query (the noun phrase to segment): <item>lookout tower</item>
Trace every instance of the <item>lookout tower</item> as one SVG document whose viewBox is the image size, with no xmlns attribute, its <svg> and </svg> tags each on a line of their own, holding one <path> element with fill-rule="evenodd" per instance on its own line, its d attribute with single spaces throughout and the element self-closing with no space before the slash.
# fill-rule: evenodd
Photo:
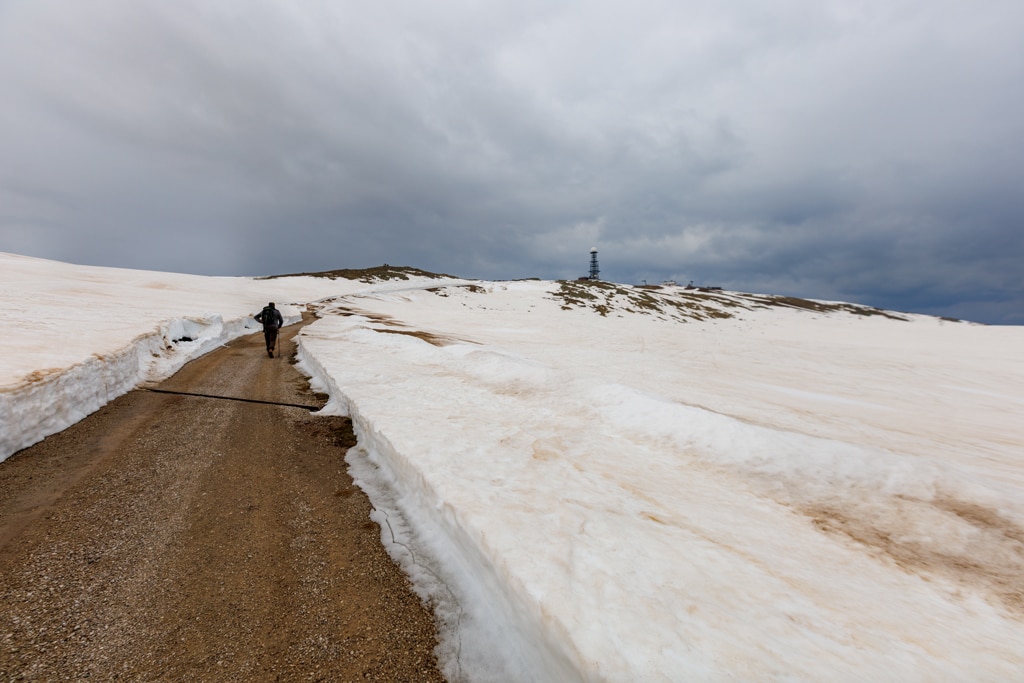
<svg viewBox="0 0 1024 683">
<path fill-rule="evenodd" d="M 589 280 L 599 280 L 599 272 L 597 255 L 598 251 L 596 247 L 592 247 L 590 251 L 590 263 Z"/>
</svg>

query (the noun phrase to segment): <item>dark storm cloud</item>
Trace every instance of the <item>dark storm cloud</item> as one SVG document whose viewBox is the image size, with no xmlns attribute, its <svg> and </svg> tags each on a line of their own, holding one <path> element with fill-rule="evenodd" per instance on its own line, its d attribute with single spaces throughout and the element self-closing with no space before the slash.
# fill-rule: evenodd
<svg viewBox="0 0 1024 683">
<path fill-rule="evenodd" d="M 480 278 L 573 277 L 586 273 L 589 247 L 599 246 L 604 277 L 629 282 L 673 278 L 746 289 L 833 298 L 995 321 L 1023 323 L 1022 260 L 1024 83 L 1024 9 L 1018 2 L 863 2 L 723 3 L 709 1 L 424 3 L 101 0 L 7 0 L 0 13 L 0 249 L 72 261 L 217 274 L 260 274 L 399 263 Z"/>
</svg>

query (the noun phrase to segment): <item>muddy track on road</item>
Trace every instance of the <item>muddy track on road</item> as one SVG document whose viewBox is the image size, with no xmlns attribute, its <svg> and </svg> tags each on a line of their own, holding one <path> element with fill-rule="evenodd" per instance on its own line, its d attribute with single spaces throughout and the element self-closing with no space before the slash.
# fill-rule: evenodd
<svg viewBox="0 0 1024 683">
<path fill-rule="evenodd" d="M 0 680 L 247 681 L 442 681 L 432 652 L 437 640 L 432 618 L 381 546 L 378 526 L 369 520 L 370 503 L 348 476 L 343 458 L 354 439 L 348 419 L 312 415 L 300 406 L 322 403 L 290 363 L 297 325 L 281 331 L 285 358 L 268 359 L 259 334 L 245 337 L 192 362 L 157 388 L 175 393 L 138 390 L 121 397 L 88 418 L 0 463 Z"/>
</svg>

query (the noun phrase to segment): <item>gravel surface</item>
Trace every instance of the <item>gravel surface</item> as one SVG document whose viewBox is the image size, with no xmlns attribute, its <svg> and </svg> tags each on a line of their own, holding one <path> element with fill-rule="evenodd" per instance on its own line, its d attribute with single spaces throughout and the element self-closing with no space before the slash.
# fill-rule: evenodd
<svg viewBox="0 0 1024 683">
<path fill-rule="evenodd" d="M 300 408 L 141 391 L 128 393 L 80 423 L 0 463 L 0 680 L 246 681 L 442 681 L 433 652 L 437 640 L 433 620 L 381 546 L 378 527 L 368 518 L 372 506 L 346 473 L 343 456 L 355 440 L 347 419 L 315 416 Z M 186 366 L 160 389 L 301 404 L 319 404 L 288 358 L 267 358 L 259 333 L 237 341 Z M 283 331 L 281 343 L 286 355 L 294 352 L 296 326 Z"/>
</svg>

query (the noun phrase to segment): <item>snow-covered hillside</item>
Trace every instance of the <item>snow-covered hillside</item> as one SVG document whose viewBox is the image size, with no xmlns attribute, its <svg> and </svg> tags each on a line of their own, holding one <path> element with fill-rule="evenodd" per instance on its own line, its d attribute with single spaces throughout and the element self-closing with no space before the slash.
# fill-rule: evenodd
<svg viewBox="0 0 1024 683">
<path fill-rule="evenodd" d="M 441 658 L 450 679 L 486 681 L 871 680 L 1019 680 L 1024 678 L 1024 409 L 1024 328 L 974 325 L 842 304 L 673 287 L 643 288 L 588 282 L 469 282 L 446 279 L 212 278 L 85 268 L 2 255 L 3 302 L 20 307 L 13 336 L 1 341 L 3 445 L 27 442 L 28 419 L 8 417 L 42 411 L 44 402 L 27 391 L 36 384 L 68 382 L 63 400 L 83 414 L 112 393 L 91 389 L 101 369 L 135 348 L 135 373 L 118 371 L 119 387 L 164 374 L 207 345 L 246 331 L 244 320 L 271 298 L 293 315 L 308 301 L 322 318 L 300 334 L 301 365 L 332 398 L 325 412 L 351 414 L 360 442 L 346 459 L 375 502 L 384 540 L 423 594 L 435 601 L 442 628 Z"/>
</svg>

